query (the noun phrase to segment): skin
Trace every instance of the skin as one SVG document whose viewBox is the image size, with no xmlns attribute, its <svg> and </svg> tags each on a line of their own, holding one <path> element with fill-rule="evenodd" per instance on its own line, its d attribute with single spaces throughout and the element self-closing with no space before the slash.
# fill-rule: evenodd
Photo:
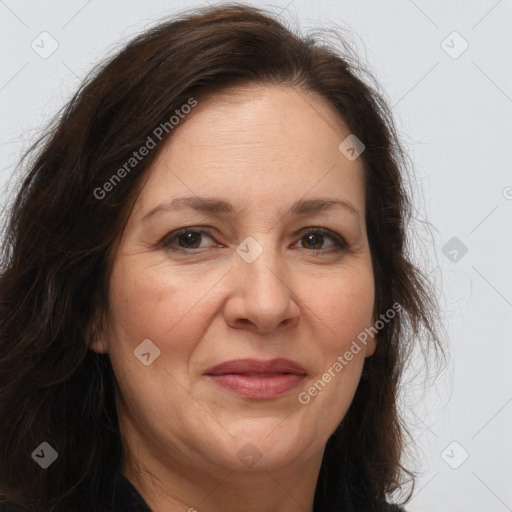
<svg viewBox="0 0 512 512">
<path fill-rule="evenodd" d="M 374 281 L 364 216 L 365 206 L 362 158 L 350 162 L 337 147 L 351 133 L 323 98 L 291 87 L 252 85 L 202 99 L 176 129 L 150 170 L 117 248 L 110 283 L 110 321 L 107 329 L 92 345 L 97 352 L 108 352 L 119 384 L 118 410 L 125 451 L 121 472 L 132 482 L 154 512 L 174 510 L 209 512 L 236 510 L 267 512 L 313 511 L 314 493 L 325 444 L 346 413 L 359 382 L 364 358 L 373 355 L 376 341 L 370 337 L 366 346 L 305 406 L 298 401 L 298 395 L 315 384 L 364 329 L 373 325 Z M 270 359 L 283 356 L 299 363 L 308 373 L 299 386 L 282 397 L 265 400 L 245 399 L 223 388 L 204 375 L 206 369 L 221 362 L 241 358 Z M 141 218 L 158 204 L 183 196 L 216 196 L 232 203 L 236 212 L 212 214 L 186 209 L 156 213 L 143 222 Z M 329 198 L 348 200 L 359 214 L 343 208 L 334 208 L 300 217 L 287 213 L 295 200 Z M 238 255 L 235 249 L 250 235 L 264 250 L 251 264 Z M 161 354 L 147 367 L 133 353 L 144 339 L 151 339 Z M 306 235 L 319 226 L 342 236 L 348 247 L 339 249 L 329 235 L 310 241 Z M 188 226 L 197 234 L 193 244 L 185 236 L 165 248 L 161 243 L 171 232 Z M 237 455 L 242 448 L 260 458 L 251 468 Z M 198 227 L 210 231 L 197 235 Z"/>
</svg>

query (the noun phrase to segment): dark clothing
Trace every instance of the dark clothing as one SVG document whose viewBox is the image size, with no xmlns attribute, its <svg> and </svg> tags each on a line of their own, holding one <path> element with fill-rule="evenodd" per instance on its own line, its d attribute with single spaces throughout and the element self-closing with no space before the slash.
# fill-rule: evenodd
<svg viewBox="0 0 512 512">
<path fill-rule="evenodd" d="M 118 473 L 104 475 L 93 484 L 83 485 L 76 501 L 78 508 L 73 507 L 73 511 L 86 512 L 151 512 L 151 510 L 135 488 L 124 476 Z M 354 473 L 346 472 L 345 476 L 341 479 L 338 487 L 327 493 L 326 504 L 320 508 L 316 506 L 314 512 L 405 512 L 401 507 L 371 498 L 360 481 L 350 481 L 350 475 L 354 476 Z M 0 505 L 0 512 L 27 512 L 26 509 L 21 509 L 14 505 Z M 98 500 L 91 500 L 94 495 Z M 196 505 L 198 512 L 202 509 Z"/>
<path fill-rule="evenodd" d="M 356 472 L 345 472 L 345 477 L 341 479 L 339 486 L 327 494 L 326 504 L 321 509 L 317 509 L 313 512 L 405 512 L 402 508 L 380 501 L 371 498 L 360 481 L 356 482 L 350 480 L 350 476 L 356 476 Z M 151 510 L 131 483 L 118 472 L 110 481 L 110 485 L 102 491 L 101 510 L 107 512 L 151 512 Z M 80 512 L 90 512 L 86 505 Z M 201 507 L 196 505 L 196 509 L 201 512 Z M 229 512 L 238 512 L 236 511 L 225 511 Z"/>
</svg>

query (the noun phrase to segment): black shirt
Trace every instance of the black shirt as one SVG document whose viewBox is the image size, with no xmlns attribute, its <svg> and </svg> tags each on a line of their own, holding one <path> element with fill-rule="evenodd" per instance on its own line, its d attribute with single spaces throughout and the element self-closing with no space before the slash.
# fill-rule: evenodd
<svg viewBox="0 0 512 512">
<path fill-rule="evenodd" d="M 74 512 L 152 512 L 134 486 L 121 473 L 107 473 L 98 478 L 92 479 L 81 487 L 74 500 L 75 506 L 65 507 L 66 511 L 72 508 Z M 373 499 L 361 479 L 354 482 L 354 473 L 346 472 L 339 482 L 338 486 L 327 493 L 326 503 L 320 510 L 317 506 L 313 512 L 406 512 L 404 509 L 381 500 Z M 0 512 L 41 512 L 25 509 L 13 504 L 0 505 Z"/>
<path fill-rule="evenodd" d="M 340 481 L 340 485 L 328 493 L 326 505 L 321 510 L 316 508 L 314 512 L 406 512 L 402 508 L 379 500 L 373 499 L 368 495 L 361 492 L 361 487 L 349 481 L 349 478 L 345 477 Z M 101 504 L 105 512 L 151 512 L 151 510 L 135 488 L 123 475 L 116 473 L 110 481 L 110 485 L 106 487 L 102 494 Z M 82 512 L 90 512 L 90 508 L 85 507 Z"/>
</svg>

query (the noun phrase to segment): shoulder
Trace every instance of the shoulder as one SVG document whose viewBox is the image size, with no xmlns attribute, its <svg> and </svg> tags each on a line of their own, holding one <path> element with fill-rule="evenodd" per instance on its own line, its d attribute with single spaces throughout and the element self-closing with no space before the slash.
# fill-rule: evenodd
<svg viewBox="0 0 512 512">
<path fill-rule="evenodd" d="M 106 472 L 99 475 L 95 478 L 91 478 L 82 488 L 83 499 L 80 501 L 80 505 L 77 509 L 78 512 L 151 512 L 151 510 L 140 495 L 133 485 L 120 472 Z M 91 498 L 93 501 L 93 507 L 91 507 Z"/>
<path fill-rule="evenodd" d="M 0 512 L 31 512 L 30 510 L 25 507 L 15 503 L 9 502 L 0 503 Z"/>
<path fill-rule="evenodd" d="M 115 508 L 112 509 L 112 512 L 152 512 L 139 493 L 129 480 L 127 480 L 121 473 L 115 473 L 113 476 L 113 488 L 109 494 L 110 499 L 115 503 Z"/>
<path fill-rule="evenodd" d="M 376 490 L 370 483 L 363 469 L 360 465 L 351 463 L 344 466 L 343 469 L 337 477 L 335 483 L 330 485 L 328 489 L 326 498 L 322 506 L 318 507 L 314 512 L 333 512 L 341 510 L 345 510 L 348 512 L 408 512 L 399 505 L 390 503 L 385 499 L 378 496 Z"/>
<path fill-rule="evenodd" d="M 113 472 L 101 472 L 84 480 L 68 499 L 50 508 L 52 512 L 151 512 L 151 510 L 132 484 L 123 476 L 119 473 Z M 0 512 L 50 512 L 46 506 L 44 510 L 40 507 L 27 508 L 18 504 L 10 503 L 0 503 Z"/>
</svg>

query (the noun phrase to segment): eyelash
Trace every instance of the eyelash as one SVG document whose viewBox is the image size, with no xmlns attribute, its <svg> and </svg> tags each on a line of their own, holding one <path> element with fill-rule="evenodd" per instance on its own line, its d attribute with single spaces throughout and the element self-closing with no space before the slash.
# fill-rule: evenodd
<svg viewBox="0 0 512 512">
<path fill-rule="evenodd" d="M 168 251 L 192 254 L 202 250 L 200 249 L 188 249 L 176 247 L 171 247 L 171 244 L 177 240 L 182 236 L 189 233 L 198 234 L 206 234 L 213 239 L 213 237 L 208 230 L 191 227 L 188 228 L 183 228 L 168 234 L 161 242 L 161 246 Z M 319 253 L 328 253 L 344 251 L 348 249 L 348 245 L 344 239 L 339 235 L 325 228 L 307 228 L 307 231 L 302 231 L 301 238 L 311 234 L 320 234 L 329 238 L 334 242 L 337 248 L 328 250 L 304 249 Z"/>
</svg>

